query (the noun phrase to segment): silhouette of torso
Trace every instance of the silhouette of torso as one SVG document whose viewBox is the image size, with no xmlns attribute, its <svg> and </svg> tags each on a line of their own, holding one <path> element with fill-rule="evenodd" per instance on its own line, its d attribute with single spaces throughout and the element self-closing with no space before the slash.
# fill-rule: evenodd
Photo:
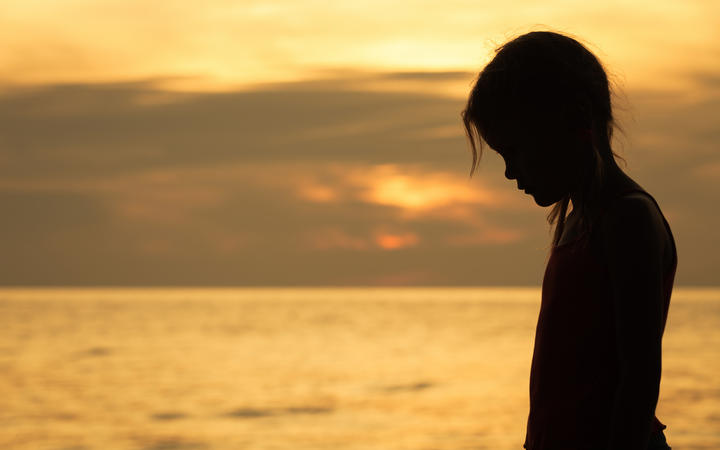
<svg viewBox="0 0 720 450">
<path fill-rule="evenodd" d="M 617 388 L 619 370 L 613 308 L 609 300 L 612 295 L 603 244 L 596 222 L 593 233 L 579 230 L 577 217 L 569 218 L 558 247 L 553 248 L 543 281 L 541 307 L 536 332 L 530 380 L 530 410 L 524 448 L 531 450 L 599 450 L 606 447 L 614 392 Z M 670 260 L 663 274 L 663 329 L 664 331 L 677 262 L 671 231 L 654 200 L 645 192 L 627 192 L 633 187 L 625 186 L 615 194 L 608 196 L 612 201 L 624 196 L 637 195 L 652 203 L 651 213 L 659 218 L 661 229 L 657 231 L 655 221 L 649 221 L 648 231 L 658 238 L 659 246 L 667 243 Z M 652 434 L 657 433 L 667 427 L 655 416 L 652 425 Z"/>
</svg>

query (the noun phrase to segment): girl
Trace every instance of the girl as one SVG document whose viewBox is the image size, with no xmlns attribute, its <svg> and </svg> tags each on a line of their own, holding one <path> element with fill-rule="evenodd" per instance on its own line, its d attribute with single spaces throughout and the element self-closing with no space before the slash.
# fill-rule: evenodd
<svg viewBox="0 0 720 450">
<path fill-rule="evenodd" d="M 618 167 L 611 145 L 614 123 L 608 79 L 601 63 L 588 49 L 570 37 L 553 32 L 537 31 L 522 35 L 498 48 L 492 61 L 480 72 L 461 117 L 473 151 L 472 177 L 484 142 L 503 157 L 506 167 L 505 176 L 532 197 L 538 206 L 553 206 L 547 220 L 556 226 L 550 256 L 545 272 L 530 375 L 530 404 L 524 448 L 530 450 L 622 450 L 669 449 L 663 431 L 666 427 L 655 415 L 661 375 L 661 345 L 677 263 L 675 243 L 669 226 L 654 198 Z"/>
</svg>

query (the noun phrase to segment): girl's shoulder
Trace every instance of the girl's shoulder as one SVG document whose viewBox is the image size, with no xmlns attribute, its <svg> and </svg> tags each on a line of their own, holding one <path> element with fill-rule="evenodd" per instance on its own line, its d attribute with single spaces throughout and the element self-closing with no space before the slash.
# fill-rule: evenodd
<svg viewBox="0 0 720 450">
<path fill-rule="evenodd" d="M 655 198 L 642 188 L 629 188 L 613 196 L 605 201 L 598 216 L 597 221 L 607 226 L 614 223 L 622 226 L 614 230 L 621 232 L 638 228 L 644 232 L 656 232 L 652 234 L 661 234 L 665 229 L 666 220 Z"/>
<path fill-rule="evenodd" d="M 663 267 L 669 267 L 676 254 L 674 241 L 669 225 L 662 212 L 656 200 L 646 191 L 639 187 L 626 190 L 611 198 L 606 202 L 602 211 L 597 219 L 596 228 L 598 232 L 598 238 L 607 252 L 621 255 L 640 250 L 660 258 L 664 262 Z"/>
</svg>

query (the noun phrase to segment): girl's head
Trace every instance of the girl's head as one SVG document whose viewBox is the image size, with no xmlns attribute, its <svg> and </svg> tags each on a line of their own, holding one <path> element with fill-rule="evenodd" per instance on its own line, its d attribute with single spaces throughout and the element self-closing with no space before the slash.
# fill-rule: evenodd
<svg viewBox="0 0 720 450">
<path fill-rule="evenodd" d="M 611 94 L 607 76 L 601 63 L 586 47 L 568 36 L 548 31 L 535 31 L 517 37 L 498 48 L 495 56 L 480 73 L 470 95 L 462 117 L 473 152 L 472 176 L 482 152 L 483 141 L 502 156 L 506 164 L 506 178 L 517 180 L 518 186 L 533 196 L 537 204 L 543 206 L 556 205 L 549 217 L 550 221 L 559 220 L 556 239 L 561 231 L 571 193 L 580 193 L 584 199 L 591 200 L 602 184 L 604 169 L 615 164 L 611 143 L 614 121 L 611 106 Z"/>
</svg>

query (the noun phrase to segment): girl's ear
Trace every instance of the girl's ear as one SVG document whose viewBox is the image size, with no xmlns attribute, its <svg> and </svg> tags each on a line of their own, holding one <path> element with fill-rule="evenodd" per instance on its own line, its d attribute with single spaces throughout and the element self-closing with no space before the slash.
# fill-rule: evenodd
<svg viewBox="0 0 720 450">
<path fill-rule="evenodd" d="M 583 136 L 585 135 L 585 129 L 592 128 L 593 118 L 590 101 L 584 93 L 575 93 L 570 103 L 565 106 L 566 118 L 571 127 L 580 129 Z"/>
<path fill-rule="evenodd" d="M 592 142 L 593 135 L 592 130 L 590 127 L 582 127 L 577 130 L 577 135 L 579 139 L 583 141 Z"/>
</svg>

